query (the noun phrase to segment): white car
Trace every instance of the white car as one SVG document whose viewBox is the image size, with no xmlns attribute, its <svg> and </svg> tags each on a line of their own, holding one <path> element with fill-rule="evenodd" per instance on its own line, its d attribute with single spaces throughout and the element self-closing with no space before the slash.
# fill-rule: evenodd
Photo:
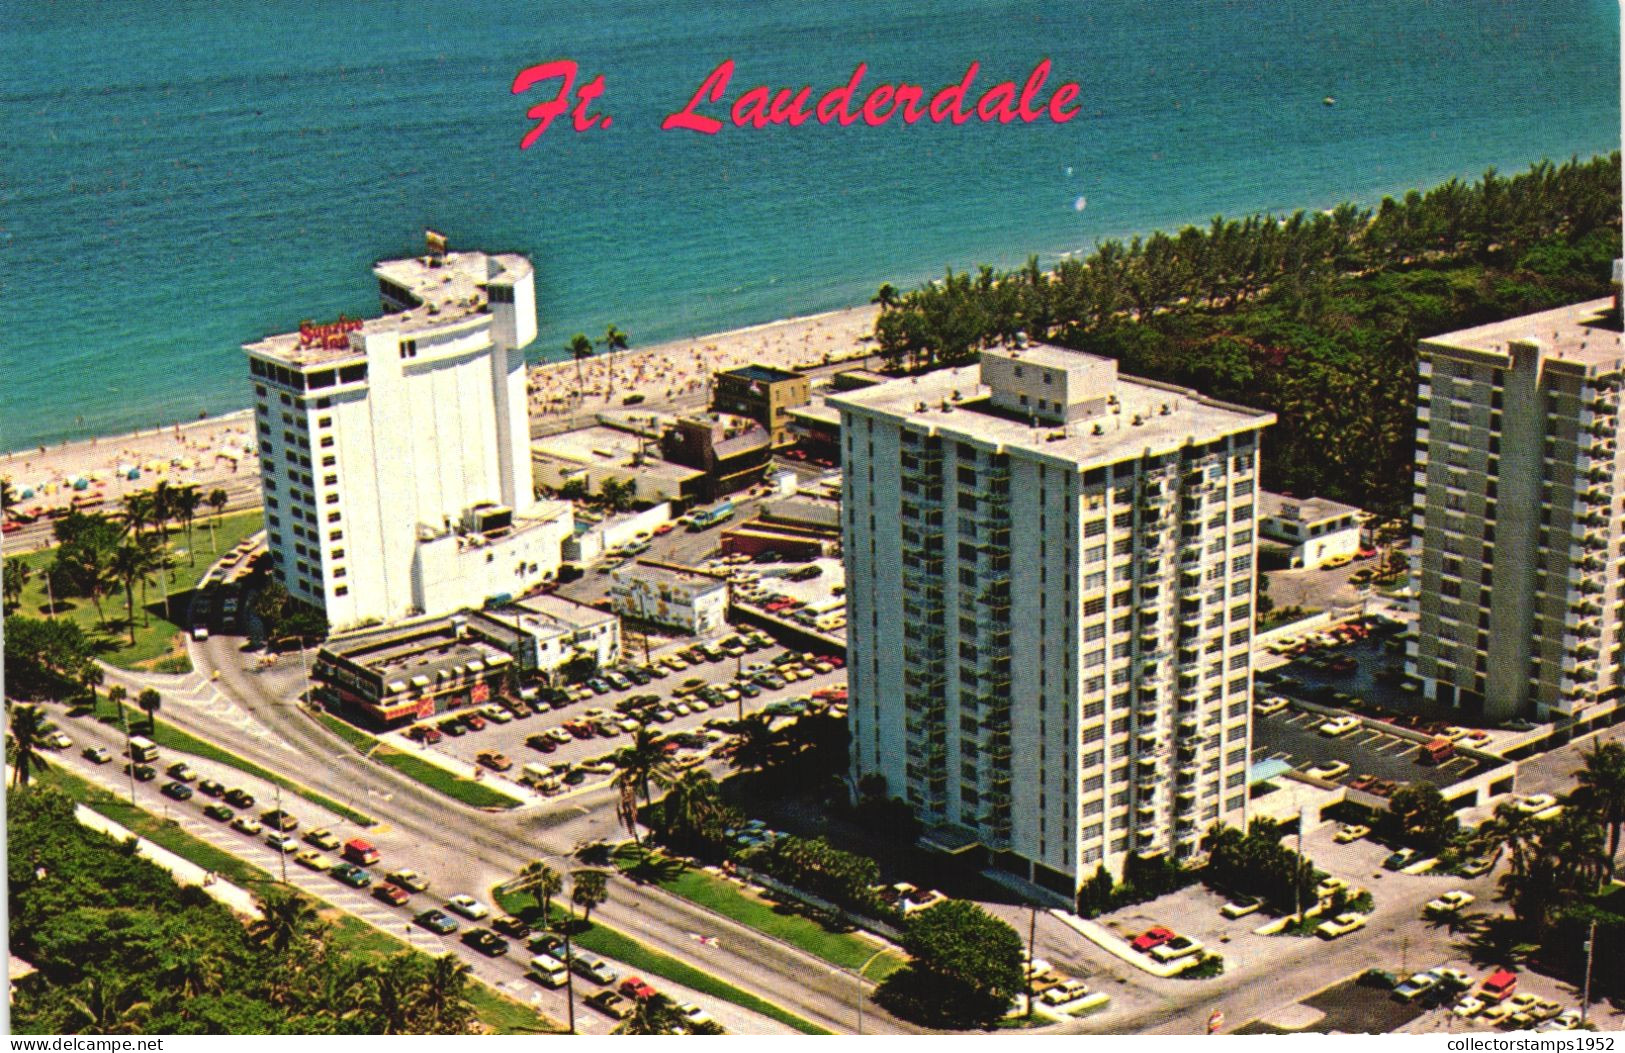
<svg viewBox="0 0 1625 1053">
<path fill-rule="evenodd" d="M 1323 735 L 1335 737 L 1349 733 L 1360 726 L 1358 718 L 1351 716 L 1344 716 L 1328 720 L 1321 724 L 1318 730 Z"/>
<path fill-rule="evenodd" d="M 1469 1018 L 1474 1016 L 1484 1010 L 1488 1003 L 1477 995 L 1469 995 L 1462 998 L 1452 1007 L 1451 1012 L 1458 1017 Z"/>
<path fill-rule="evenodd" d="M 1255 704 L 1255 712 L 1260 715 L 1269 715 L 1288 708 L 1289 702 L 1286 698 L 1279 696 L 1270 696 Z"/>
<path fill-rule="evenodd" d="M 1304 774 L 1310 777 L 1327 781 L 1334 780 L 1350 770 L 1350 765 L 1346 762 L 1338 760 L 1318 765 L 1307 769 Z"/>
<path fill-rule="evenodd" d="M 1542 1023 L 1536 1028 L 1536 1032 L 1555 1032 L 1575 1030 L 1579 1026 L 1581 1019 L 1580 1010 L 1573 1008 L 1562 1011 L 1558 1016 Z"/>
<path fill-rule="evenodd" d="M 1515 804 L 1516 810 L 1529 814 L 1534 814 L 1542 812 L 1554 806 L 1557 802 L 1553 795 L 1543 793 L 1541 794 L 1529 795 L 1518 798 Z"/>
<path fill-rule="evenodd" d="M 73 744 L 71 738 L 61 731 L 57 730 L 45 736 L 43 740 L 44 744 L 53 749 L 63 750 L 71 748 Z"/>
<path fill-rule="evenodd" d="M 1044 991 L 1039 997 L 1041 1002 L 1052 1007 L 1059 1007 L 1078 1000 L 1086 996 L 1089 990 L 1086 984 L 1079 980 L 1073 979 L 1068 979 Z"/>
<path fill-rule="evenodd" d="M 1476 896 L 1463 890 L 1452 890 L 1428 902 L 1425 908 L 1428 913 L 1435 914 L 1448 914 L 1458 912 L 1475 902 Z"/>
<path fill-rule="evenodd" d="M 702 1008 L 694 1003 L 685 1002 L 677 1004 L 676 1008 L 678 1013 L 687 1023 L 691 1027 L 707 1026 L 717 1024 L 714 1018 Z"/>
<path fill-rule="evenodd" d="M 471 895 L 465 894 L 458 894 L 450 898 L 445 905 L 448 909 L 470 920 L 480 920 L 490 915 L 491 908 Z"/>
<path fill-rule="evenodd" d="M 274 832 L 266 837 L 265 842 L 268 847 L 285 854 L 297 852 L 299 848 L 299 843 L 292 835 L 280 832 Z"/>
<path fill-rule="evenodd" d="M 1368 920 L 1366 915 L 1355 913 L 1345 913 L 1337 916 L 1333 919 L 1319 925 L 1315 930 L 1317 935 L 1325 939 L 1333 939 L 1355 931 L 1365 926 Z"/>
</svg>

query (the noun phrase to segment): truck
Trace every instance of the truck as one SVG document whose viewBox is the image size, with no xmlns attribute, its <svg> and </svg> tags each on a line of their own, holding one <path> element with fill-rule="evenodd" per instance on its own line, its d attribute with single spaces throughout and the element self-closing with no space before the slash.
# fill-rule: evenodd
<svg viewBox="0 0 1625 1053">
<path fill-rule="evenodd" d="M 688 530 L 692 532 L 699 532 L 731 519 L 735 511 L 734 505 L 731 500 L 725 500 L 698 510 L 690 514 Z"/>
<path fill-rule="evenodd" d="M 149 763 L 158 759 L 158 748 L 153 742 L 142 736 L 132 736 L 129 740 L 129 756 L 132 761 L 140 763 Z"/>
<path fill-rule="evenodd" d="M 356 864 L 365 866 L 377 863 L 380 857 L 377 849 L 368 842 L 360 838 L 355 838 L 345 843 L 341 853 L 344 859 Z"/>
<path fill-rule="evenodd" d="M 1434 765 L 1441 764 L 1455 756 L 1455 748 L 1450 739 L 1441 736 L 1436 737 L 1421 745 L 1417 759 L 1421 763 Z"/>
</svg>

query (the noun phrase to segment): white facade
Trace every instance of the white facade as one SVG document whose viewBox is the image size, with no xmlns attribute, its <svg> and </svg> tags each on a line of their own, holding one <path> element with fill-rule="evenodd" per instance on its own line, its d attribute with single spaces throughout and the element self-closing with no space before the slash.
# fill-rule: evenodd
<svg viewBox="0 0 1625 1053">
<path fill-rule="evenodd" d="M 616 611 L 623 615 L 679 629 L 696 636 L 707 636 L 721 631 L 727 627 L 728 584 L 723 578 L 659 564 L 639 561 L 612 571 L 610 594 Z"/>
<path fill-rule="evenodd" d="M 522 657 L 521 664 L 524 669 L 552 674 L 583 655 L 594 659 L 600 669 L 612 666 L 621 660 L 622 639 L 619 616 L 552 595 L 540 595 L 519 600 L 501 608 L 475 613 L 476 621 L 497 623 L 523 635 L 529 654 Z"/>
<path fill-rule="evenodd" d="M 568 504 L 537 504 L 532 493 L 523 348 L 536 332 L 533 273 L 524 257 L 473 252 L 387 261 L 374 267 L 386 315 L 275 336 L 246 347 L 254 388 L 268 539 L 278 578 L 293 596 L 323 608 L 333 627 L 479 605 L 492 595 L 522 592 L 557 572 L 560 543 L 571 527 Z"/>
<path fill-rule="evenodd" d="M 1333 559 L 1356 556 L 1361 546 L 1360 509 L 1319 498 L 1300 500 L 1264 492 L 1260 502 L 1260 533 L 1263 538 L 1279 542 L 1289 548 L 1289 566 L 1294 569 L 1316 569 Z"/>
<path fill-rule="evenodd" d="M 1209 400 L 1196 393 L 1116 376 L 1115 363 L 1050 348 L 984 354 L 983 366 L 940 371 L 830 398 L 842 413 L 844 554 L 846 563 L 852 776 L 880 774 L 928 826 L 989 848 L 996 866 L 1068 897 L 1104 862 L 1118 872 L 1128 852 L 1191 855 L 1212 821 L 1240 819 L 1249 752 L 1258 434 L 1274 416 Z M 1063 404 L 1047 411 L 1058 423 L 1036 426 L 1004 407 L 1025 392 L 997 390 L 1018 364 L 1067 373 Z"/>
</svg>

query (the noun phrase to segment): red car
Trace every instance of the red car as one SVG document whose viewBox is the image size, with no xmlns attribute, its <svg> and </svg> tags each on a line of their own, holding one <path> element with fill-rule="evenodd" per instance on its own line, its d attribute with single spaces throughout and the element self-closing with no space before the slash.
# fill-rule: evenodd
<svg viewBox="0 0 1625 1053">
<path fill-rule="evenodd" d="M 396 885 L 385 883 L 375 887 L 373 894 L 374 898 L 394 906 L 402 906 L 408 903 L 410 898 L 409 893 Z"/>
<path fill-rule="evenodd" d="M 484 718 L 475 713 L 470 713 L 465 715 L 461 718 L 462 722 L 472 731 L 478 731 L 483 730 L 486 726 L 486 722 Z"/>
<path fill-rule="evenodd" d="M 640 978 L 632 975 L 621 982 L 619 989 L 621 994 L 635 999 L 641 1002 L 650 1000 L 658 993 L 655 989 Z"/>
<path fill-rule="evenodd" d="M 1147 953 L 1175 938 L 1176 934 L 1172 931 L 1162 926 L 1153 926 L 1134 940 L 1131 945 L 1133 949 L 1142 953 Z"/>
<path fill-rule="evenodd" d="M 671 523 L 663 523 L 655 528 L 652 533 L 656 536 L 663 536 L 675 529 L 675 525 Z"/>
<path fill-rule="evenodd" d="M 413 727 L 408 732 L 406 736 L 410 739 L 432 745 L 442 741 L 444 735 L 439 729 L 425 725 L 418 725 Z"/>
</svg>

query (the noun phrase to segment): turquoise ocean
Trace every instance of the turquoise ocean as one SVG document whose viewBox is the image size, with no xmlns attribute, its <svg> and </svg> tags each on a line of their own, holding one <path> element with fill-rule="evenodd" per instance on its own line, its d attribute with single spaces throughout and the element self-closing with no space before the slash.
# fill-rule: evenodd
<svg viewBox="0 0 1625 1053">
<path fill-rule="evenodd" d="M 570 333 L 619 325 L 639 345 L 864 302 L 883 280 L 906 286 L 955 268 L 1088 251 L 1098 240 L 1254 211 L 1314 209 L 1554 159 L 1620 148 L 1620 8 L 1610 0 L 1326 0 L 1020 3 L 920 0 L 835 4 L 796 0 L 635 0 L 615 4 L 472 0 L 412 3 L 88 3 L 9 5 L 1 35 L 9 61 L 0 103 L 0 450 L 230 411 L 247 403 L 241 344 L 308 319 L 377 311 L 372 261 L 420 250 L 424 227 L 445 231 L 454 246 L 523 251 L 537 263 L 541 330 L 536 357 L 555 357 Z M 750 85 L 837 87 L 864 61 L 868 84 L 903 81 L 939 88 L 981 62 L 980 85 L 1024 77 L 1045 56 L 1060 79 L 1081 83 L 1083 116 L 1069 124 L 724 129 L 716 137 L 658 129 L 724 57 L 738 63 L 730 100 Z M 559 57 L 604 74 L 612 130 L 577 135 L 558 124 L 527 152 L 517 150 L 533 98 L 508 91 L 519 69 Z"/>
</svg>

